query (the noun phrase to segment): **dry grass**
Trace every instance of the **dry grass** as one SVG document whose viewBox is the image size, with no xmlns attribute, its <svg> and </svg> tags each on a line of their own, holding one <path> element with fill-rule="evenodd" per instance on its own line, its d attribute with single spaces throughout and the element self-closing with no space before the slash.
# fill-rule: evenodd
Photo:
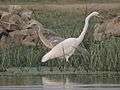
<svg viewBox="0 0 120 90">
<path fill-rule="evenodd" d="M 49 4 L 37 5 L 39 4 L 29 5 L 20 5 L 22 8 L 26 8 L 36 10 L 44 10 L 42 9 L 47 10 L 53 10 L 68 11 L 75 11 L 82 12 L 79 10 L 83 10 L 82 11 L 86 9 L 86 5 L 87 6 L 87 10 L 91 12 L 92 11 L 96 11 L 94 10 L 99 11 L 106 10 L 106 11 L 114 9 L 116 9 L 120 8 L 120 4 L 118 3 L 107 3 L 109 4 L 103 3 L 92 3 L 88 4 L 67 4 L 63 5 Z M 0 5 L 0 10 L 8 10 L 6 9 L 10 6 L 8 5 Z"/>
</svg>

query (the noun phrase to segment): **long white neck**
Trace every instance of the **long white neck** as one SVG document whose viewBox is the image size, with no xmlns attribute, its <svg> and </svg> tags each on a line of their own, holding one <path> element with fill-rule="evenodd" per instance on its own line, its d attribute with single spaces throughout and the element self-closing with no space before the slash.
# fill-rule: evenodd
<svg viewBox="0 0 120 90">
<path fill-rule="evenodd" d="M 91 13 L 90 15 L 86 17 L 85 22 L 85 24 L 83 30 L 80 35 L 77 39 L 79 44 L 81 43 L 84 38 L 85 35 L 88 28 L 90 18 L 92 17 Z"/>
</svg>

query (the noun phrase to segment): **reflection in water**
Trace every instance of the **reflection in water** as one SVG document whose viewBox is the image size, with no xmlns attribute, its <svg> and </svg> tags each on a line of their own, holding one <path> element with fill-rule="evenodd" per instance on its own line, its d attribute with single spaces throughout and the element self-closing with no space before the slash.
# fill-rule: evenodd
<svg viewBox="0 0 120 90">
<path fill-rule="evenodd" d="M 23 75 L 19 76 L 0 76 L 0 86 L 15 85 L 68 85 L 66 86 L 73 85 L 77 85 L 92 84 L 120 84 L 120 76 L 118 75 L 84 75 L 71 74 L 67 75 L 45 75 L 29 76 L 21 76 Z"/>
<path fill-rule="evenodd" d="M 0 89 L 3 90 L 120 90 L 119 87 L 120 89 L 119 83 L 120 85 L 120 76 L 118 75 L 80 75 L 74 74 L 70 74 L 68 75 L 40 75 L 34 76 L 36 75 L 32 76 L 33 75 L 25 76 L 20 75 L 18 76 L 0 76 Z M 106 85 L 106 84 L 108 85 L 106 89 L 105 87 L 107 86 L 100 86 L 102 85 Z M 111 84 L 113 86 L 108 86 Z M 99 85 L 99 89 L 98 87 Z"/>
<path fill-rule="evenodd" d="M 42 77 L 41 76 L 37 77 L 39 76 L 0 76 L 0 86 L 7 85 L 27 85 L 38 84 L 42 84 Z"/>
</svg>

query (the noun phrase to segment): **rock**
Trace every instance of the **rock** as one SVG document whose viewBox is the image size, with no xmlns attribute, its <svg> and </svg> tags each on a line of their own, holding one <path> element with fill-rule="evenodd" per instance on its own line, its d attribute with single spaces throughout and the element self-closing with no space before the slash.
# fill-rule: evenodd
<svg viewBox="0 0 120 90">
<path fill-rule="evenodd" d="M 38 36 L 33 34 L 34 32 L 34 31 L 30 29 L 26 29 L 26 27 L 28 23 L 31 19 L 32 11 L 26 9 L 22 9 L 21 6 L 17 5 L 9 5 L 9 12 L 2 12 L 1 10 L 0 15 L 0 39 L 1 39 L 0 41 L 1 45 L 5 44 L 7 44 L 3 46 L 5 46 L 10 43 L 7 39 L 12 38 L 14 43 L 17 44 L 29 44 L 33 45 L 34 37 L 36 40 L 36 36 Z M 8 33 L 8 37 L 7 35 Z"/>
<path fill-rule="evenodd" d="M 35 41 L 38 40 L 38 35 L 34 32 L 36 31 L 34 31 L 27 29 L 26 30 L 16 31 L 10 33 L 10 36 L 14 38 L 15 43 L 22 44 L 24 44 L 28 46 L 31 45 L 35 45 L 36 44 Z"/>
<path fill-rule="evenodd" d="M 103 40 L 105 36 L 104 32 L 105 28 L 105 25 L 104 24 L 100 25 L 102 24 L 96 24 L 95 26 L 95 30 L 93 34 L 94 38 L 94 40 L 99 41 Z"/>
<path fill-rule="evenodd" d="M 4 26 L 0 24 L 0 32 L 4 31 L 6 29 L 3 27 Z"/>
<path fill-rule="evenodd" d="M 26 35 L 19 34 L 15 34 L 14 37 L 12 37 L 14 41 L 15 44 L 17 45 L 21 45 L 24 38 L 26 38 Z"/>
<path fill-rule="evenodd" d="M 23 21 L 28 22 L 30 21 L 32 15 L 32 11 L 28 10 L 27 11 L 23 11 L 21 14 L 21 17 Z"/>
<path fill-rule="evenodd" d="M 3 12 L 0 20 L 5 22 L 9 22 L 9 18 L 13 15 L 11 13 L 7 12 Z"/>
<path fill-rule="evenodd" d="M 104 22 L 101 24 L 96 24 L 95 29 L 93 36 L 94 36 L 94 40 L 99 41 L 106 39 L 109 39 L 111 36 L 118 37 L 120 36 L 120 17 L 118 17 L 120 16 L 116 17 L 113 19 L 108 20 Z"/>
<path fill-rule="evenodd" d="M 21 42 L 24 44 L 28 46 L 29 45 L 33 45 L 34 47 L 37 43 L 38 39 L 38 37 L 36 33 L 29 35 Z"/>
<path fill-rule="evenodd" d="M 16 24 L 10 24 L 9 29 L 9 31 L 13 32 L 11 31 L 17 31 L 15 30 L 19 31 L 20 29 L 20 27 Z"/>
<path fill-rule="evenodd" d="M 0 25 L 0 41 L 2 37 L 5 36 L 9 36 L 9 33 L 8 33 L 6 28 L 4 27 L 2 26 L 4 25 Z"/>
<path fill-rule="evenodd" d="M 4 35 L 4 36 L 1 37 L 0 42 L 0 48 L 5 48 L 13 45 L 14 43 L 13 39 L 12 38 L 12 37 Z"/>
<path fill-rule="evenodd" d="M 10 13 L 17 12 L 18 9 L 19 11 L 22 7 L 19 5 L 9 5 L 8 9 Z"/>
<path fill-rule="evenodd" d="M 25 8 L 23 8 L 19 5 L 9 5 L 10 9 L 9 10 L 10 13 L 16 15 L 20 16 L 20 19 L 25 22 L 28 23 L 26 22 L 30 21 L 32 15 L 32 11 Z"/>
<path fill-rule="evenodd" d="M 6 22 L 0 21 L 0 25 L 6 30 L 7 29 L 9 29 L 10 25 L 10 24 Z"/>
<path fill-rule="evenodd" d="M 120 36 L 120 17 L 118 17 L 114 18 L 114 19 L 109 21 L 109 22 L 106 26 L 105 35 L 107 35 L 107 37 L 112 36 Z"/>
</svg>

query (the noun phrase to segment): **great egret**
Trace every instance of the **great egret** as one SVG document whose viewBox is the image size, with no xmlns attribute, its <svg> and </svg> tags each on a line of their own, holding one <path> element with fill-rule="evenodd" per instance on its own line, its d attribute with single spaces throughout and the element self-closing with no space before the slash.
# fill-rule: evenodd
<svg viewBox="0 0 120 90">
<path fill-rule="evenodd" d="M 53 59 L 59 57 L 60 59 L 60 57 L 64 58 L 64 56 L 67 62 L 69 58 L 72 54 L 73 54 L 75 50 L 83 40 L 85 35 L 88 28 L 90 18 L 94 16 L 98 16 L 99 18 L 99 13 L 97 12 L 93 12 L 87 16 L 85 20 L 85 24 L 82 32 L 78 38 L 70 38 L 66 39 L 58 44 L 53 48 L 52 49 L 51 51 L 50 51 L 42 57 L 42 62 L 46 62 L 48 60 Z"/>
</svg>

